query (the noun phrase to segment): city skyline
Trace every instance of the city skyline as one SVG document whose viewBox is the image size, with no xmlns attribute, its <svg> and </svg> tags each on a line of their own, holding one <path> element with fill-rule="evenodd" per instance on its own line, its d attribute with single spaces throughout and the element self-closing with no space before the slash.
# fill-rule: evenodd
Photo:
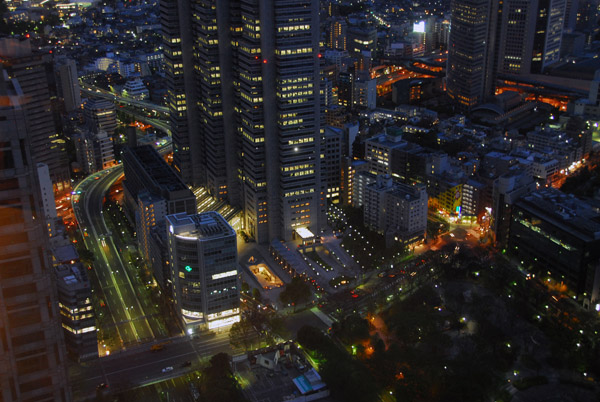
<svg viewBox="0 0 600 402">
<path fill-rule="evenodd" d="M 245 402 L 320 400 L 328 402 L 464 401 L 597 400 L 600 393 L 600 255 L 597 251 L 600 237 L 600 3 L 596 0 L 385 0 L 152 0 L 79 2 L 6 0 L 0 4 L 0 373 L 0 400 L 12 401 L 160 400 Z"/>
</svg>

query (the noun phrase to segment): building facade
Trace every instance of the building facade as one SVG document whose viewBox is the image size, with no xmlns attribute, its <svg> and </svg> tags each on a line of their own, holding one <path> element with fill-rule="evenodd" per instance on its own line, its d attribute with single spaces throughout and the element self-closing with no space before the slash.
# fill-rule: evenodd
<svg viewBox="0 0 600 402">
<path fill-rule="evenodd" d="M 308 227 L 317 232 L 324 226 L 325 192 L 321 182 L 321 143 L 323 114 L 320 73 L 322 60 L 319 47 L 319 5 L 317 0 L 233 0 L 225 1 L 205 0 L 192 4 L 182 0 L 177 2 L 161 1 L 161 19 L 165 36 L 165 55 L 174 151 L 174 166 L 187 184 L 206 187 L 211 195 L 228 200 L 230 204 L 241 206 L 244 212 L 243 228 L 249 236 L 264 244 L 275 238 L 292 239 L 295 228 Z"/>
<path fill-rule="evenodd" d="M 81 104 L 81 96 L 76 63 L 73 59 L 62 58 L 58 60 L 56 70 L 58 79 L 58 83 L 57 87 L 59 94 L 63 99 L 66 112 L 71 112 L 80 108 Z"/>
<path fill-rule="evenodd" d="M 526 266 L 531 265 L 543 271 L 556 280 L 563 283 L 586 305 L 598 303 L 600 288 L 600 216 L 596 210 L 585 202 L 552 188 L 544 188 L 523 197 L 515 203 L 512 209 L 508 246 L 510 253 L 518 257 Z"/>
<path fill-rule="evenodd" d="M 196 201 L 193 193 L 181 180 L 155 149 L 148 144 L 135 147 L 127 147 L 122 153 L 125 177 L 123 184 L 126 211 L 133 217 L 138 203 L 138 196 L 145 192 L 165 199 L 167 214 L 173 214 L 183 212 L 190 214 L 196 213 Z"/>
<path fill-rule="evenodd" d="M 364 223 L 366 227 L 385 235 L 387 240 L 393 240 L 402 242 L 406 244 L 412 244 L 424 238 L 427 224 L 428 199 L 426 189 L 424 185 L 413 186 L 394 182 L 391 176 L 377 175 L 376 182 L 368 185 L 364 190 Z"/>
<path fill-rule="evenodd" d="M 70 358 L 76 361 L 84 361 L 93 359 L 98 357 L 98 344 L 96 324 L 96 320 L 91 300 L 91 288 L 85 267 L 80 263 L 66 265 L 58 265 L 54 268 L 58 293 L 58 303 L 67 351 Z"/>
<path fill-rule="evenodd" d="M 51 66 L 42 54 L 33 52 L 28 40 L 24 41 L 10 38 L 2 38 L 0 42 L 0 56 L 2 60 L 3 67 L 9 78 L 16 78 L 24 94 L 30 100 L 21 106 L 25 111 L 27 117 L 29 138 L 29 143 L 33 160 L 37 163 L 44 163 L 49 167 L 50 175 L 55 188 L 61 190 L 65 187 L 70 186 L 68 160 L 65 147 L 65 142 L 59 134 L 54 122 L 50 97 L 49 83 L 46 67 Z"/>
<path fill-rule="evenodd" d="M 0 84 L 0 95 L 4 101 L 0 107 L 0 131 L 3 137 L 0 162 L 0 281 L 1 289 L 0 295 L 0 399 L 7 401 L 37 400 L 42 401 L 71 401 L 65 364 L 64 343 L 60 326 L 50 260 L 47 251 L 47 233 L 45 229 L 40 197 L 36 165 L 32 160 L 28 119 L 28 109 L 24 103 L 30 98 L 25 96 L 15 79 Z"/>
<path fill-rule="evenodd" d="M 238 276 L 236 233 L 218 212 L 206 212 L 206 213 L 189 215 L 184 213 L 167 216 L 169 257 L 175 304 L 178 315 L 187 328 L 193 332 L 195 328 L 204 329 L 213 329 L 238 322 L 240 318 L 240 288 Z"/>
<path fill-rule="evenodd" d="M 84 116 L 87 126 L 93 131 L 103 130 L 111 137 L 114 135 L 117 125 L 117 121 L 115 104 L 112 101 L 104 99 L 88 99 L 84 106 Z"/>
<path fill-rule="evenodd" d="M 471 109 L 485 100 L 493 92 L 492 69 L 494 43 L 493 39 L 495 31 L 496 19 L 491 17 L 495 15 L 495 2 L 488 0 L 453 0 L 451 4 L 451 26 L 448 49 L 447 72 L 447 95 L 461 107 L 465 109 Z"/>
</svg>

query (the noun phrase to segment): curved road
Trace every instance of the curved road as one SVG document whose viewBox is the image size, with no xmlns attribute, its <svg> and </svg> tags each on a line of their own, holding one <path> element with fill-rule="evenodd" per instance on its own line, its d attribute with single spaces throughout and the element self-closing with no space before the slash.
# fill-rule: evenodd
<svg viewBox="0 0 600 402">
<path fill-rule="evenodd" d="M 84 92 L 90 95 L 100 97 L 106 99 L 112 100 L 119 103 L 122 103 L 138 107 L 154 110 L 160 113 L 169 113 L 168 107 L 152 103 L 118 95 L 99 87 L 94 86 L 80 81 L 80 89 Z"/>
<path fill-rule="evenodd" d="M 124 173 L 121 165 L 107 171 L 99 172 L 87 178 L 75 187 L 76 192 L 81 191 L 79 201 L 74 204 L 74 210 L 81 229 L 85 234 L 84 241 L 87 247 L 95 256 L 94 268 L 106 300 L 106 304 L 123 345 L 125 347 L 154 339 L 154 333 L 145 315 L 124 265 L 124 263 L 102 216 L 102 207 L 104 196 L 111 186 Z"/>
</svg>

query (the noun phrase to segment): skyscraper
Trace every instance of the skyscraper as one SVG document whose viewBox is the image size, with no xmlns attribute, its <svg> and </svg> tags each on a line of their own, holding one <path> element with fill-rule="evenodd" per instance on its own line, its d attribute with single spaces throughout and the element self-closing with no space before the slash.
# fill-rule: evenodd
<svg viewBox="0 0 600 402">
<path fill-rule="evenodd" d="M 561 42 L 563 33 L 566 8 L 566 0 L 538 0 L 536 11 L 536 20 L 534 42 L 533 41 L 532 73 L 542 73 L 546 67 L 559 61 L 560 55 Z"/>
<path fill-rule="evenodd" d="M 275 238 L 291 239 L 295 228 L 304 227 L 320 230 L 325 200 L 320 178 L 320 156 L 322 108 L 320 70 L 318 0 L 204 0 L 191 4 L 185 0 L 174 1 L 162 0 L 161 5 L 161 22 L 163 26 L 166 67 L 174 147 L 174 165 L 187 184 L 206 186 L 210 194 L 242 207 L 244 212 L 243 227 L 250 236 L 260 242 L 267 242 Z"/>
<path fill-rule="evenodd" d="M 61 58 L 57 60 L 56 65 L 59 95 L 64 99 L 65 112 L 71 112 L 81 107 L 81 97 L 76 64 L 73 59 Z"/>
<path fill-rule="evenodd" d="M 566 0 L 453 0 L 451 8 L 451 27 L 448 52 L 447 81 L 447 94 L 465 109 L 470 109 L 483 102 L 494 93 L 494 81 L 498 74 L 511 75 L 519 75 L 543 72 L 545 68 L 559 60 L 566 4 Z"/>
<path fill-rule="evenodd" d="M 38 102 L 30 97 L 25 97 L 16 80 L 4 81 L 0 70 L 0 95 L 3 100 L 0 110 L 0 131 L 2 138 L 0 145 L 0 367 L 0 400 L 7 401 L 61 401 L 70 400 L 64 363 L 64 345 L 59 320 L 47 247 L 47 235 L 45 231 L 38 181 L 36 176 L 37 168 L 30 155 L 30 130 L 37 135 L 36 127 L 29 124 L 33 121 L 26 112 L 33 110 L 26 106 L 25 101 Z"/>
<path fill-rule="evenodd" d="M 566 0 L 534 0 L 530 1 L 516 0 L 506 0 L 499 3 L 497 42 L 497 72 L 507 74 L 520 74 L 541 73 L 548 66 L 559 60 L 561 39 L 563 30 Z"/>
<path fill-rule="evenodd" d="M 335 19 L 330 22 L 329 27 L 329 31 L 327 39 L 327 47 L 331 49 L 340 50 L 346 50 L 347 44 L 347 40 L 346 36 L 347 32 L 347 23 L 342 19 Z"/>
<path fill-rule="evenodd" d="M 486 97 L 492 94 L 493 88 L 493 56 L 496 19 L 492 17 L 497 6 L 497 2 L 490 0 L 453 0 L 451 4 L 451 26 L 448 49 L 447 82 L 447 95 L 464 109 L 470 109 L 484 101 Z"/>
<path fill-rule="evenodd" d="M 68 161 L 65 149 L 65 142 L 59 135 L 54 123 L 51 107 L 48 79 L 45 66 L 46 62 L 43 55 L 33 52 L 28 40 L 24 41 L 10 38 L 1 38 L 0 43 L 0 54 L 3 66 L 9 78 L 17 78 L 21 88 L 28 101 L 23 105 L 27 118 L 30 143 L 33 158 L 35 162 L 44 163 L 49 167 L 51 179 L 56 188 L 61 189 L 65 185 L 69 185 L 69 172 Z"/>
</svg>

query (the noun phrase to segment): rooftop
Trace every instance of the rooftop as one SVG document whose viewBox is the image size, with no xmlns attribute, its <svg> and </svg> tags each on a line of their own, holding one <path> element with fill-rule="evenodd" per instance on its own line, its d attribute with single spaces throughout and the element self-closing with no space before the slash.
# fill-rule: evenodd
<svg viewBox="0 0 600 402">
<path fill-rule="evenodd" d="M 156 184 L 159 187 L 170 191 L 189 190 L 188 188 L 154 148 L 149 145 L 140 145 L 140 146 L 128 148 L 128 152 L 134 155 L 141 167 Z"/>
<path fill-rule="evenodd" d="M 69 245 L 61 246 L 56 248 L 51 251 L 55 259 L 59 263 L 67 263 L 71 261 L 75 261 L 79 260 L 79 256 L 74 245 L 70 244 Z"/>
<path fill-rule="evenodd" d="M 516 203 L 517 205 L 532 212 L 559 227 L 586 241 L 600 240 L 600 215 L 593 207 L 582 200 L 552 188 L 543 188 L 524 197 Z"/>
<path fill-rule="evenodd" d="M 204 240 L 231 235 L 235 235 L 235 231 L 220 214 L 214 211 L 204 212 L 204 213 L 189 215 L 185 213 L 174 214 L 166 216 L 169 226 L 169 231 L 176 236 L 190 239 L 200 239 Z"/>
<path fill-rule="evenodd" d="M 66 287 L 73 290 L 84 289 L 90 289 L 90 283 L 86 272 L 81 263 L 77 263 L 71 265 L 63 264 L 55 267 L 55 272 L 57 280 L 57 285 L 60 287 Z"/>
</svg>

